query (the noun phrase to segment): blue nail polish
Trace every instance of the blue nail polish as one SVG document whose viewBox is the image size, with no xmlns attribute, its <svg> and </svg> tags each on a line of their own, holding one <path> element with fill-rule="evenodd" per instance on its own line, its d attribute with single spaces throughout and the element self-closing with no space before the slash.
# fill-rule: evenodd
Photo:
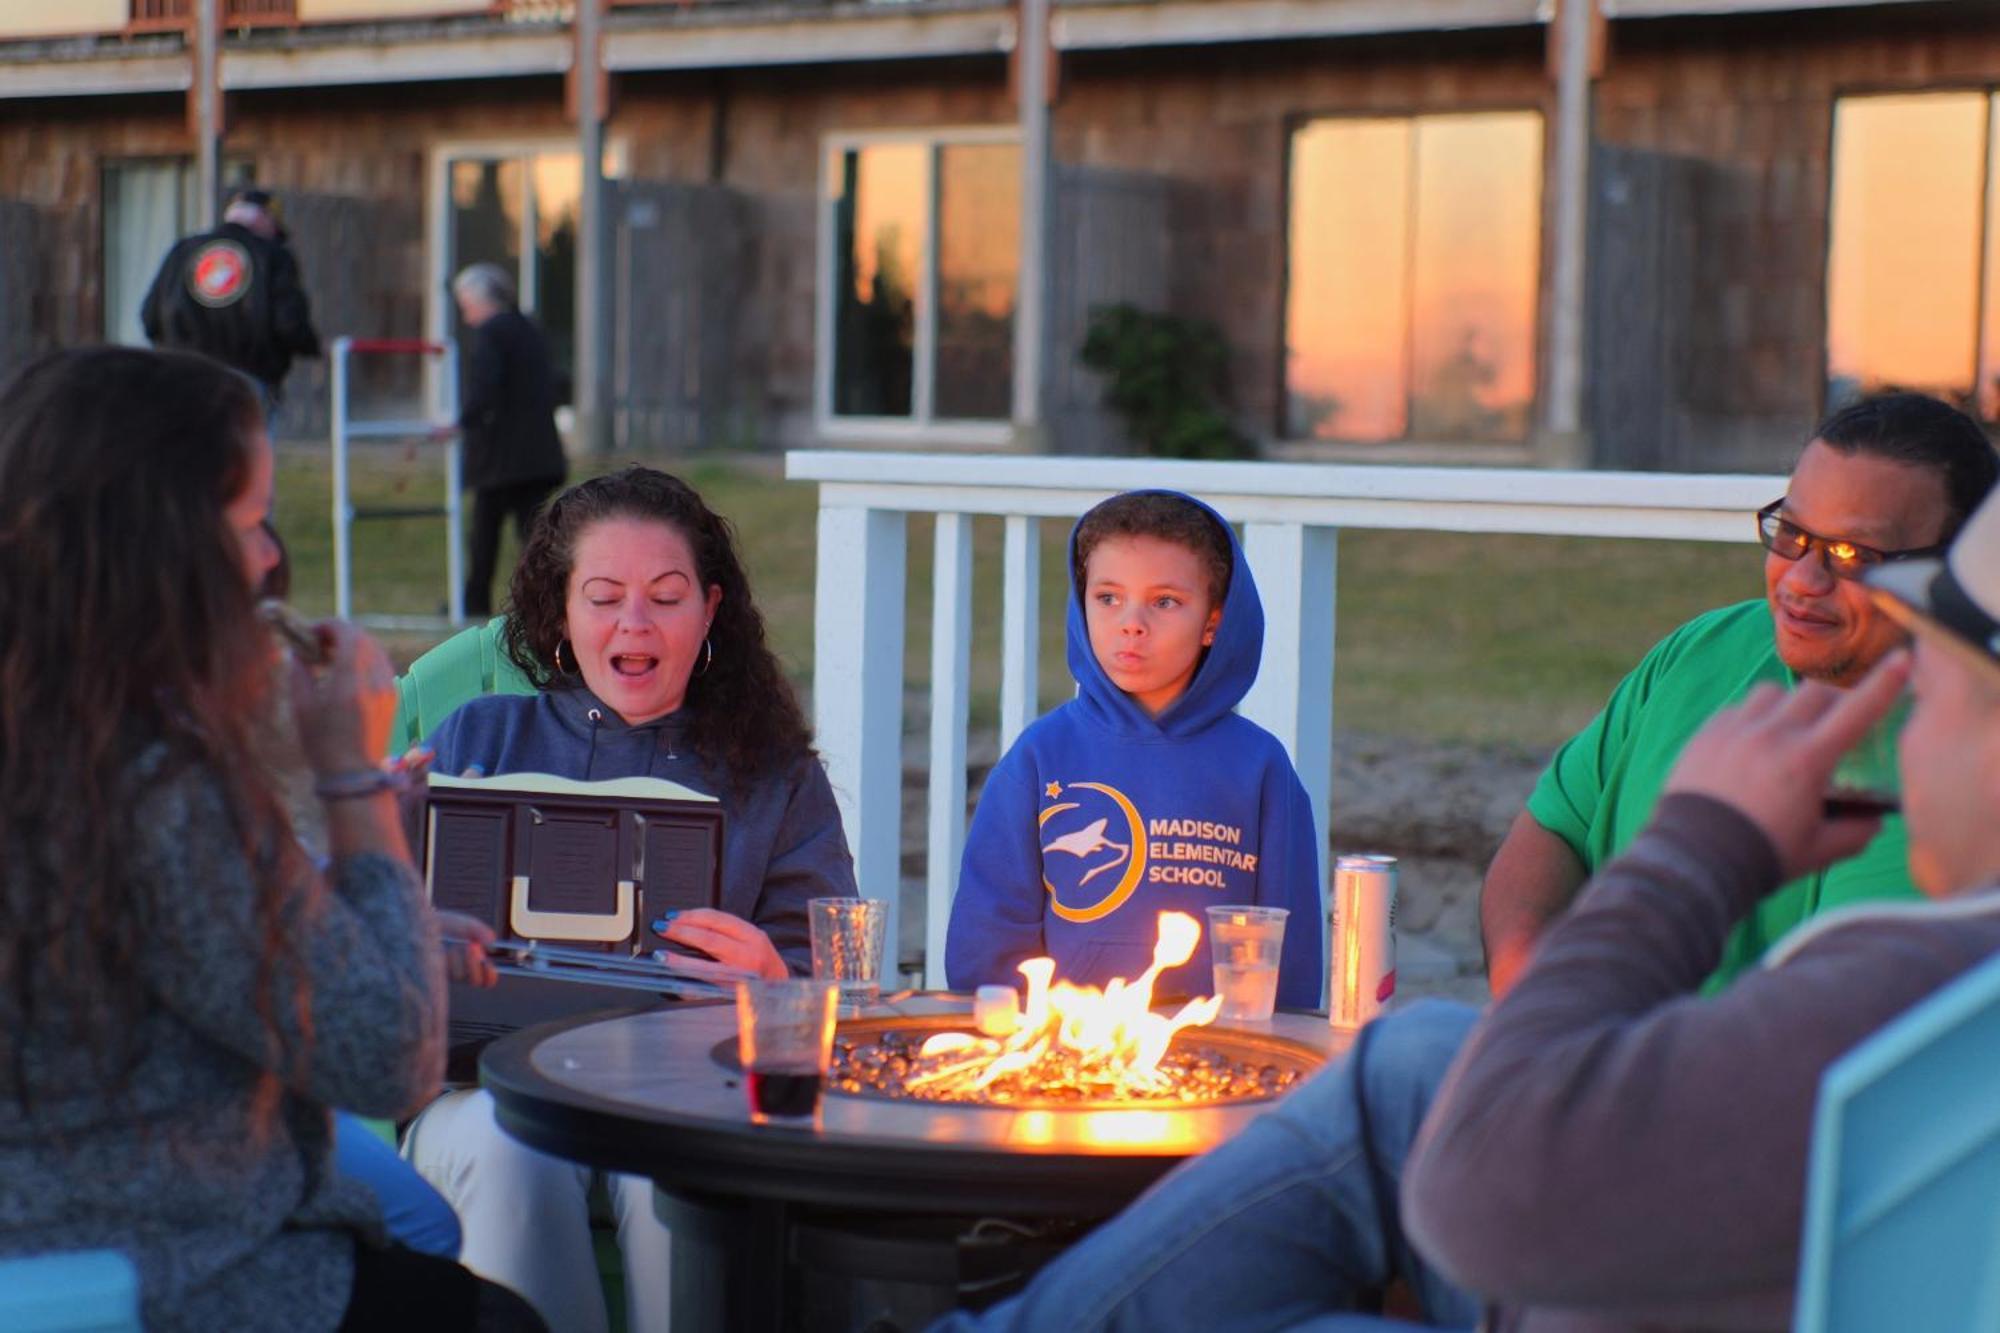
<svg viewBox="0 0 2000 1333">
<path fill-rule="evenodd" d="M 660 918 L 652 922 L 652 928 L 655 934 L 664 935 L 674 919 L 679 913 L 675 911 L 668 911 Z"/>
</svg>

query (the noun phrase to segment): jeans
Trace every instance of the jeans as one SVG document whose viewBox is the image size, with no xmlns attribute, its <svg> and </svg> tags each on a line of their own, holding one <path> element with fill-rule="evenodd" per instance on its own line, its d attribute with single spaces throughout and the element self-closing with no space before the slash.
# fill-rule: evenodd
<svg viewBox="0 0 2000 1333">
<path fill-rule="evenodd" d="M 461 1245 L 461 1222 L 449 1204 L 394 1149 L 348 1113 L 335 1112 L 335 1166 L 342 1175 L 364 1182 L 373 1190 L 391 1238 L 412 1251 L 445 1259 L 457 1260 Z"/>
<path fill-rule="evenodd" d="M 1313 1077 L 1227 1143 L 1183 1165 L 1038 1275 L 1025 1292 L 980 1314 L 956 1313 L 933 1327 L 933 1333 L 961 1330 L 1224 1328 L 1244 1330 L 1309 1327 L 1330 1333 L 1392 1328 L 1391 1322 L 1351 1313 L 1362 1298 L 1400 1277 L 1419 1300 L 1428 1325 L 1470 1329 L 1481 1315 L 1478 1302 L 1432 1269 L 1402 1235 L 1397 1194 L 1404 1162 L 1444 1074 L 1475 1020 L 1475 1009 L 1428 1000 L 1377 1020 L 1352 1052 Z"/>
</svg>

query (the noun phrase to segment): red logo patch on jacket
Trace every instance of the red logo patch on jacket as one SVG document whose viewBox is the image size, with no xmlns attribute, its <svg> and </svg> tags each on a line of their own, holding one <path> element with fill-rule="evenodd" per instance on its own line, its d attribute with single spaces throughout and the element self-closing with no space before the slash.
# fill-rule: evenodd
<svg viewBox="0 0 2000 1333">
<path fill-rule="evenodd" d="M 230 306 L 240 300 L 250 288 L 254 272 L 249 254 L 241 244 L 233 240 L 219 239 L 205 243 L 196 253 L 187 271 L 189 292 L 198 303 L 211 308 Z"/>
</svg>

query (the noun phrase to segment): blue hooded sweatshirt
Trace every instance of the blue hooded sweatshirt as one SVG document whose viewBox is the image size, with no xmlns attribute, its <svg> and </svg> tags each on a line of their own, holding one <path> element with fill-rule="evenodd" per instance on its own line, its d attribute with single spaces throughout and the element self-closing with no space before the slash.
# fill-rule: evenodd
<svg viewBox="0 0 2000 1333">
<path fill-rule="evenodd" d="M 760 775 L 740 791 L 691 752 L 685 741 L 685 720 L 678 712 L 634 727 L 581 686 L 521 695 L 490 695 L 472 700 L 447 717 L 431 737 L 436 772 L 456 774 L 475 764 L 489 775 L 536 771 L 584 781 L 646 776 L 665 778 L 720 799 L 725 814 L 720 908 L 761 927 L 794 973 L 808 974 L 811 967 L 807 900 L 818 897 L 856 896 L 856 882 L 842 824 L 824 768 L 815 760 L 802 760 L 788 772 Z"/>
<path fill-rule="evenodd" d="M 1150 965 L 1160 911 L 1186 911 L 1203 925 L 1204 941 L 1188 964 L 1162 974 L 1157 994 L 1206 995 L 1213 991 L 1205 907 L 1250 904 L 1288 908 L 1277 1003 L 1312 1008 L 1322 1002 L 1322 930 L 1317 847 L 1307 797 L 1285 750 L 1276 737 L 1231 711 L 1256 679 L 1264 622 L 1256 585 L 1231 528 L 1233 572 L 1214 640 L 1183 695 L 1155 719 L 1109 679 L 1091 648 L 1083 605 L 1072 580 L 1066 655 L 1080 693 L 1027 728 L 989 776 L 968 834 L 946 945 L 946 976 L 954 989 L 1020 981 L 1016 966 L 1033 955 L 1053 956 L 1057 978 L 1101 986 L 1115 976 L 1134 978 Z"/>
</svg>

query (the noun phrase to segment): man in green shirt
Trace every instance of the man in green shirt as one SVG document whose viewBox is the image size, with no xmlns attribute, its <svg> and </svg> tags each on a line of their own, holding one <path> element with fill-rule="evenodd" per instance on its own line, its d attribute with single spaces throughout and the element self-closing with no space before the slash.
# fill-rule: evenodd
<svg viewBox="0 0 2000 1333">
<path fill-rule="evenodd" d="M 1588 877 L 1624 847 L 1649 820 L 1668 772 L 1686 742 L 1708 718 L 1768 680 L 1791 686 L 1804 677 L 1851 685 L 1903 638 L 1900 629 L 1874 606 L 1857 577 L 1872 564 L 1940 550 L 1993 485 L 2000 464 L 1979 426 L 1951 407 L 1918 394 L 1892 394 L 1864 401 L 1829 418 L 1802 452 L 1784 496 L 1758 515 L 1765 548 L 1765 598 L 1703 614 L 1670 634 L 1622 681 L 1601 713 L 1557 752 L 1493 859 L 1482 890 L 1481 921 L 1493 992 L 1502 995 L 1521 971 L 1546 923 L 1565 910 Z M 1903 822 L 1894 816 L 1861 854 L 1772 893 L 1732 934 L 1710 988 L 1722 987 L 1800 921 L 1824 909 L 1867 899 L 1916 896 L 1907 876 Z"/>
</svg>

